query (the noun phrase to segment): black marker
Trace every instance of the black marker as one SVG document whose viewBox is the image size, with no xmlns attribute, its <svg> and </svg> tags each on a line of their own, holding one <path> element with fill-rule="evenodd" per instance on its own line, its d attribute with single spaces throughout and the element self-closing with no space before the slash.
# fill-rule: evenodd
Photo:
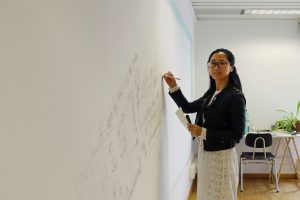
<svg viewBox="0 0 300 200">
<path fill-rule="evenodd" d="M 186 115 L 187 122 L 188 121 L 191 125 L 191 120 L 189 115 Z"/>
</svg>

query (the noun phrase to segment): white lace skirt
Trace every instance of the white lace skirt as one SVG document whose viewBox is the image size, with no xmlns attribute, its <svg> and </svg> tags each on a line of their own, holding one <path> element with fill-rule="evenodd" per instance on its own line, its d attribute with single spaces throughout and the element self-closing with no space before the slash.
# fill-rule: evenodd
<svg viewBox="0 0 300 200">
<path fill-rule="evenodd" d="M 202 144 L 200 144 L 198 150 L 198 162 L 197 166 L 198 170 L 197 174 L 197 200 L 237 200 L 238 174 L 238 161 L 237 154 L 235 148 L 228 149 L 219 151 L 204 151 Z"/>
</svg>

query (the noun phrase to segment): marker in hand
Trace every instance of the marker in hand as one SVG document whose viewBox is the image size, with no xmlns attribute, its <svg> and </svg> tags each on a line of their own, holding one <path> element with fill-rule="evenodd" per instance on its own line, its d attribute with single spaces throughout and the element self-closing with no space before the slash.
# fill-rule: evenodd
<svg viewBox="0 0 300 200">
<path fill-rule="evenodd" d="M 186 118 L 189 123 L 190 124 L 191 124 L 191 120 L 189 115 L 186 115 Z M 193 136 L 193 140 L 194 140 L 196 136 L 192 135 Z"/>
<path fill-rule="evenodd" d="M 191 120 L 189 115 L 186 115 L 187 122 L 188 121 L 191 125 Z"/>
<path fill-rule="evenodd" d="M 173 78 L 177 80 L 182 80 L 179 78 L 167 75 L 164 75 L 164 77 L 166 77 Z"/>
</svg>

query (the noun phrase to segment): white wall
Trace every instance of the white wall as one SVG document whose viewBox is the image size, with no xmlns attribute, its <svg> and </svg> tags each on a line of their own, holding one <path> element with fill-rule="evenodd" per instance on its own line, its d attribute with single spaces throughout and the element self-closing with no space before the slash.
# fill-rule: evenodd
<svg viewBox="0 0 300 200">
<path fill-rule="evenodd" d="M 192 90 L 192 80 L 191 82 L 192 69 L 194 66 L 193 60 L 194 52 L 194 24 L 195 20 L 190 2 L 185 0 L 176 1 L 168 0 L 168 7 L 161 12 L 161 17 L 160 19 L 163 31 L 160 44 L 161 44 L 161 56 L 165 58 L 162 64 L 167 72 L 169 70 L 182 79 L 178 83 L 184 92 L 187 98 L 191 100 Z M 162 143 L 162 166 L 161 173 L 162 177 L 161 188 L 162 191 L 160 199 L 165 200 L 163 199 L 177 200 L 186 199 L 190 188 L 191 182 L 188 175 L 189 168 L 192 156 L 191 145 L 191 137 L 185 128 L 179 122 L 175 114 L 177 107 L 168 94 L 168 87 L 164 85 L 166 120 L 163 124 L 165 125 L 165 132 L 161 135 Z"/>
<path fill-rule="evenodd" d="M 275 110 L 282 109 L 295 112 L 297 102 L 300 98 L 300 94 L 298 90 L 300 83 L 299 74 L 300 76 L 300 67 L 297 60 L 298 60 L 300 49 L 300 26 L 296 20 L 222 20 L 216 21 L 212 20 L 200 21 L 196 24 L 196 51 L 195 55 L 196 65 L 196 95 L 201 96 L 208 86 L 208 76 L 206 64 L 209 55 L 214 49 L 221 48 L 227 48 L 233 52 L 236 58 L 236 66 L 242 82 L 243 90 L 247 100 L 247 107 L 251 121 L 257 129 L 270 129 L 271 125 L 283 115 Z M 290 172 L 291 170 L 285 168 L 285 172 Z"/>
<path fill-rule="evenodd" d="M 0 2 L 0 67 L 0 119 L 1 123 L 0 130 L 1 137 L 0 144 L 0 199 L 48 200 L 141 199 L 169 199 L 180 200 L 186 198 L 191 183 L 187 174 L 191 156 L 191 137 L 175 116 L 176 105 L 167 94 L 168 88 L 162 83 L 161 74 L 169 69 L 182 78 L 180 85 L 186 94 L 187 98 L 191 98 L 191 70 L 193 66 L 193 12 L 189 1 L 158 0 L 110 1 L 28 0 L 30 1 L 5 0 Z"/>
</svg>

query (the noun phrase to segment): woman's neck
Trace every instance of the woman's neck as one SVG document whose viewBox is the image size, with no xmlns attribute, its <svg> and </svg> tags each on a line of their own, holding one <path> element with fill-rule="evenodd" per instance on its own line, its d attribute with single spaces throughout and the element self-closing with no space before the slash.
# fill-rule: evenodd
<svg viewBox="0 0 300 200">
<path fill-rule="evenodd" d="M 224 80 L 217 80 L 215 81 L 216 87 L 216 91 L 221 91 L 228 85 L 229 81 L 228 79 Z"/>
</svg>

